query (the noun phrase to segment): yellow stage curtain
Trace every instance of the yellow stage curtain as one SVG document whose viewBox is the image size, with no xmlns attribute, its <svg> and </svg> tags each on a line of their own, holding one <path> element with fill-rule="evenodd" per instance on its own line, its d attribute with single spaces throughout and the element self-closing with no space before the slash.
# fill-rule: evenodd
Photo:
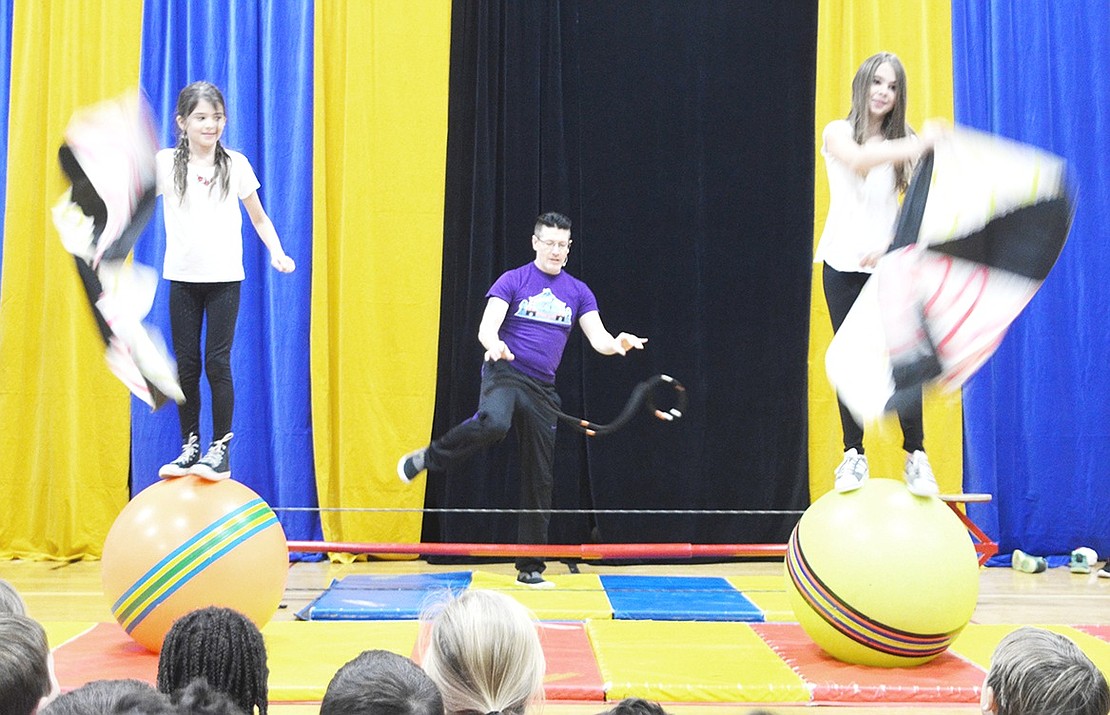
<svg viewBox="0 0 1110 715">
<path fill-rule="evenodd" d="M 450 1 L 412 2 L 401 0 L 330 0 L 316 4 L 314 152 L 314 213 L 311 351 L 313 427 L 317 485 L 320 507 L 420 508 L 423 504 L 423 479 L 408 487 L 398 480 L 394 469 L 399 455 L 429 441 L 435 394 L 443 222 L 450 29 Z M 321 515 L 326 540 L 389 542 L 419 542 L 421 514 L 325 512 Z"/>
<path fill-rule="evenodd" d="M 67 186 L 56 153 L 73 110 L 138 87 L 142 4 L 131 0 L 91 0 L 43 3 L 31 0 L 15 3 L 13 20 L 7 199 L 4 239 L 3 275 L 0 285 L 0 409 L 0 557 L 73 559 L 99 556 L 108 528 L 128 498 L 129 428 L 129 393 L 105 366 L 104 351 L 71 256 L 62 248 L 48 211 Z"/>
<path fill-rule="evenodd" d="M 908 97 L 907 120 L 918 129 L 927 117 L 953 117 L 951 17 L 949 3 L 890 3 L 885 0 L 821 0 L 819 11 L 815 129 L 816 174 L 815 189 L 815 247 L 824 225 L 828 207 L 828 188 L 823 157 L 819 156 L 822 130 L 829 121 L 847 116 L 850 106 L 852 77 L 864 58 L 881 51 L 897 53 L 906 68 Z M 834 470 L 842 457 L 843 445 L 835 395 L 825 373 L 824 358 L 832 333 L 822 287 L 820 266 L 814 265 L 809 366 L 809 454 L 811 496 L 814 500 L 832 488 Z M 962 491 L 962 407 L 960 393 L 925 392 L 925 445 L 943 494 Z M 893 417 L 880 424 L 867 426 L 865 445 L 872 476 L 901 478 L 904 459 L 899 425 Z"/>
</svg>

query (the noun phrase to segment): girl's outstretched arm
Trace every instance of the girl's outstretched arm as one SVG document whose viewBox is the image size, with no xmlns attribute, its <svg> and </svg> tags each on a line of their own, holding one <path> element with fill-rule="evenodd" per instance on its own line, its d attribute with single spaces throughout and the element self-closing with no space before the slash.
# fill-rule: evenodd
<svg viewBox="0 0 1110 715">
<path fill-rule="evenodd" d="M 864 175 L 872 168 L 881 164 L 916 161 L 923 153 L 931 148 L 948 130 L 942 120 L 927 120 L 920 135 L 911 135 L 897 139 L 868 141 L 861 145 L 856 143 L 852 135 L 851 124 L 842 120 L 828 124 L 823 137 L 825 146 L 830 154 L 859 174 Z"/>
<path fill-rule="evenodd" d="M 271 265 L 277 270 L 284 273 L 292 272 L 295 268 L 295 261 L 284 252 L 280 239 L 272 222 L 265 211 L 256 190 L 245 198 L 243 202 L 253 226 L 260 238 L 270 251 L 271 259 Z"/>
</svg>

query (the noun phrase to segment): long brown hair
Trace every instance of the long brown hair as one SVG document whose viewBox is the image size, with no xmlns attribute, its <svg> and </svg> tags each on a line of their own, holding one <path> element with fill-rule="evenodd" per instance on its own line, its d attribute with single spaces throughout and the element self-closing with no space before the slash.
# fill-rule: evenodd
<svg viewBox="0 0 1110 715">
<path fill-rule="evenodd" d="M 894 53 L 880 52 L 866 59 L 859 67 L 852 82 L 852 98 L 851 109 L 846 120 L 852 125 L 854 139 L 857 144 L 863 144 L 868 125 L 869 115 L 869 92 L 874 75 L 881 64 L 888 63 L 894 71 L 896 83 L 894 104 L 891 110 L 883 119 L 880 131 L 884 139 L 895 139 L 914 134 L 906 123 L 907 83 L 905 70 L 900 60 Z M 910 167 L 907 162 L 899 162 L 894 165 L 897 190 L 905 191 L 909 181 Z"/>
<path fill-rule="evenodd" d="M 204 81 L 198 81 L 188 85 L 181 90 L 177 99 L 176 116 L 185 121 L 201 100 L 207 101 L 226 115 L 226 105 L 223 95 L 215 85 Z M 190 152 L 188 139 L 184 130 L 179 129 L 179 138 L 174 152 L 173 163 L 174 188 L 180 202 L 184 202 L 187 183 L 187 166 Z M 221 143 L 217 141 L 214 160 L 215 166 L 214 182 L 219 184 L 222 198 L 226 198 L 229 192 L 230 182 L 230 157 Z"/>
</svg>

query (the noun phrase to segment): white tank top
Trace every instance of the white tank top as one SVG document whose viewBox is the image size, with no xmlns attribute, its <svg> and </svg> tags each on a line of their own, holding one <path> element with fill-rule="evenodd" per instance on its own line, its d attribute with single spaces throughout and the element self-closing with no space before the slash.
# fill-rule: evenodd
<svg viewBox="0 0 1110 715">
<path fill-rule="evenodd" d="M 843 272 L 872 272 L 872 268 L 862 266 L 862 260 L 868 255 L 885 249 L 890 245 L 899 207 L 893 165 L 888 163 L 873 167 L 864 177 L 852 170 L 829 152 L 826 143 L 830 128 L 840 124 L 847 124 L 847 120 L 838 120 L 827 125 L 823 133 L 821 153 L 825 160 L 830 192 L 829 210 L 814 258 L 815 263 L 826 263 L 835 270 Z"/>
</svg>

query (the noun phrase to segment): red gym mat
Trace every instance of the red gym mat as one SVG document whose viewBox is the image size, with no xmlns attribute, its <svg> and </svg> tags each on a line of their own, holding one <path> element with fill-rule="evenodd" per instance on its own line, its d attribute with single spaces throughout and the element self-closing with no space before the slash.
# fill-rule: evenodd
<svg viewBox="0 0 1110 715">
<path fill-rule="evenodd" d="M 873 668 L 843 663 L 827 655 L 813 642 L 799 625 L 786 623 L 750 624 L 782 660 L 812 686 L 812 704 L 909 703 L 977 703 L 984 674 L 983 670 L 948 651 L 929 663 L 911 668 Z"/>
</svg>

